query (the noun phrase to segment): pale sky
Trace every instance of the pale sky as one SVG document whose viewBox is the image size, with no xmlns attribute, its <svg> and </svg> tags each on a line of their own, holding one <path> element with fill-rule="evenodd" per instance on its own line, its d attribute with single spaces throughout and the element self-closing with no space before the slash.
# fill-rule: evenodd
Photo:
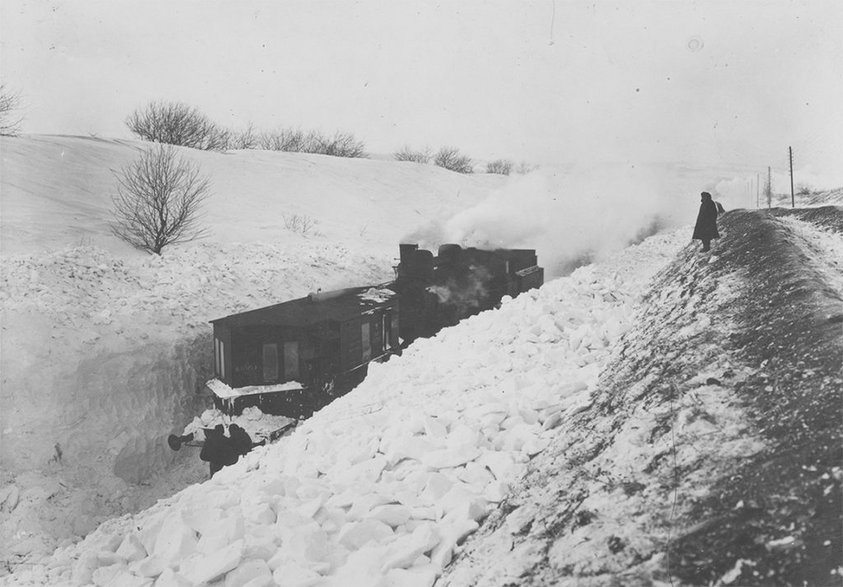
<svg viewBox="0 0 843 587">
<path fill-rule="evenodd" d="M 238 127 L 252 121 L 258 128 L 293 127 L 349 131 L 363 139 L 371 152 L 389 153 L 406 144 L 414 147 L 454 145 L 476 158 L 504 157 L 549 165 L 585 160 L 632 162 L 663 161 L 782 168 L 792 144 L 798 166 L 839 176 L 843 161 L 843 1 L 830 1 L 618 2 L 565 0 L 426 2 L 394 1 L 236 1 L 2 0 L 0 58 L 3 83 L 19 92 L 25 105 L 23 132 L 130 137 L 123 121 L 133 109 L 153 99 L 179 100 L 195 106 L 223 125 Z"/>
</svg>

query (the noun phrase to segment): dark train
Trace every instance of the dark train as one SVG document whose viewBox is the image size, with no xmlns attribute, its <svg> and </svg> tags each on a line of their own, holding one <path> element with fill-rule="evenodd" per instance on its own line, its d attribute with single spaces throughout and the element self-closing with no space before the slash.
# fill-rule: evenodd
<svg viewBox="0 0 843 587">
<path fill-rule="evenodd" d="M 256 406 L 264 413 L 303 419 L 361 382 L 371 361 L 379 361 L 399 352 L 418 337 L 428 337 L 466 317 L 497 306 L 504 295 L 515 296 L 522 292 L 543 285 L 543 269 L 538 266 L 535 251 L 504 249 L 490 251 L 451 245 L 440 246 L 437 256 L 412 244 L 400 245 L 400 258 L 394 282 L 315 294 L 271 306 L 213 320 L 215 368 L 215 378 L 208 382 L 216 407 L 229 416 L 240 414 L 245 407 Z"/>
</svg>

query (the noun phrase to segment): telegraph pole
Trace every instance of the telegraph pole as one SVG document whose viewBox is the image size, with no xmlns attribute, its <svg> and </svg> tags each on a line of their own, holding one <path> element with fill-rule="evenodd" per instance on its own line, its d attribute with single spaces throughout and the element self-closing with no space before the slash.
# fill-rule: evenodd
<svg viewBox="0 0 843 587">
<path fill-rule="evenodd" d="M 771 208 L 772 198 L 772 193 L 771 172 L 771 168 L 772 167 L 768 166 L 768 180 L 766 188 L 766 193 L 768 208 Z"/>
<path fill-rule="evenodd" d="M 760 208 L 760 173 L 756 173 L 756 209 Z"/>
<path fill-rule="evenodd" d="M 795 208 L 794 184 L 793 181 L 793 158 L 792 149 L 793 148 L 789 147 L 789 153 L 790 175 L 790 182 L 792 202 L 792 208 Z"/>
</svg>

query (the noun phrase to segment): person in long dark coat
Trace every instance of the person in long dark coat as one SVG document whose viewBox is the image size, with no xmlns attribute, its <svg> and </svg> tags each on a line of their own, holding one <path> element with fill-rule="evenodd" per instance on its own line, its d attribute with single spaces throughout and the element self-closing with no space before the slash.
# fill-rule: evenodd
<svg viewBox="0 0 843 587">
<path fill-rule="evenodd" d="M 693 235 L 692 239 L 698 239 L 702 241 L 703 245 L 702 251 L 709 251 L 711 239 L 716 239 L 720 237 L 717 227 L 717 222 L 718 210 L 709 192 L 701 192 L 701 203 Z"/>
</svg>

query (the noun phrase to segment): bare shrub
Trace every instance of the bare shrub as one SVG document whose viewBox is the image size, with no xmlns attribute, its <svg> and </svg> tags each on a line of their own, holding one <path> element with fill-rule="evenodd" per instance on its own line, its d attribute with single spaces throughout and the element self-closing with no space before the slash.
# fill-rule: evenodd
<svg viewBox="0 0 843 587">
<path fill-rule="evenodd" d="M 473 164 L 470 157 L 461 153 L 456 147 L 442 147 L 436 154 L 433 160 L 435 165 L 455 172 L 467 174 L 473 173 Z"/>
<path fill-rule="evenodd" d="M 409 146 L 405 146 L 393 153 L 393 158 L 398 161 L 406 161 L 426 164 L 430 162 L 432 155 L 430 148 L 426 147 L 421 150 L 412 150 Z"/>
<path fill-rule="evenodd" d="M 301 152 L 305 150 L 306 144 L 306 137 L 304 132 L 300 130 L 287 128 L 268 132 L 261 134 L 259 143 L 261 148 L 267 150 L 290 152 Z"/>
<path fill-rule="evenodd" d="M 810 185 L 802 183 L 797 185 L 796 192 L 799 195 L 809 195 L 812 193 L 812 189 Z"/>
<path fill-rule="evenodd" d="M 19 133 L 22 119 L 16 112 L 20 109 L 20 98 L 19 94 L 12 91 L 4 84 L 0 83 L 0 135 L 5 136 L 14 136 Z"/>
<path fill-rule="evenodd" d="M 158 145 L 140 154 L 139 158 L 115 173 L 117 181 L 117 195 L 112 197 L 113 206 L 111 228 L 115 235 L 135 247 L 160 255 L 163 248 L 167 245 L 190 241 L 204 236 L 206 231 L 197 227 L 199 209 L 209 193 L 209 181 L 207 177 L 202 177 L 197 166 L 180 158 L 174 147 L 167 145 Z"/>
<path fill-rule="evenodd" d="M 285 227 L 286 229 L 300 234 L 304 236 L 307 236 L 315 226 L 317 222 L 311 216 L 294 214 L 292 215 L 285 215 L 283 216 Z"/>
<path fill-rule="evenodd" d="M 137 109 L 126 119 L 126 123 L 132 133 L 144 140 L 205 150 L 225 150 L 231 138 L 230 132 L 222 129 L 196 108 L 180 102 L 171 102 L 155 101 Z"/>
<path fill-rule="evenodd" d="M 497 159 L 487 163 L 486 168 L 486 172 L 492 174 L 510 175 L 513 168 L 513 162 L 505 159 Z"/>
<path fill-rule="evenodd" d="M 254 149 L 259 147 L 261 141 L 261 137 L 256 132 L 254 125 L 250 122 L 245 129 L 237 132 L 232 132 L 230 138 L 227 142 L 227 149 Z"/>
<path fill-rule="evenodd" d="M 367 157 L 363 141 L 356 139 L 353 134 L 349 133 L 337 132 L 330 136 L 323 135 L 317 131 L 313 131 L 306 136 L 305 145 L 305 152 L 339 157 L 358 158 L 363 158 Z"/>
</svg>

